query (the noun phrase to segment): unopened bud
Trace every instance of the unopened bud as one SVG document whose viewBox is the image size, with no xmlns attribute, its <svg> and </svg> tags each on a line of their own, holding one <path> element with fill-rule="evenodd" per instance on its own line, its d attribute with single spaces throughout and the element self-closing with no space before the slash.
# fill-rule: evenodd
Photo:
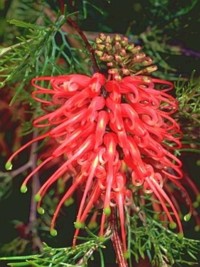
<svg viewBox="0 0 200 267">
<path fill-rule="evenodd" d="M 110 45 L 112 41 L 110 36 L 109 35 L 105 37 L 107 38 L 105 39 L 106 41 L 106 43 L 110 43 Z"/>
<path fill-rule="evenodd" d="M 98 44 L 102 43 L 102 40 L 101 39 L 97 37 L 95 40 L 95 43 Z"/>
<path fill-rule="evenodd" d="M 113 67 L 113 62 L 108 62 L 107 65 L 109 67 Z"/>
<path fill-rule="evenodd" d="M 107 42 L 105 47 L 107 51 L 111 51 L 112 49 L 112 45 L 111 44 Z"/>
<path fill-rule="evenodd" d="M 119 74 L 114 74 L 113 77 L 114 80 L 120 81 L 122 78 Z"/>
<path fill-rule="evenodd" d="M 122 71 L 123 75 L 130 75 L 130 71 L 127 69 L 123 68 Z"/>
<path fill-rule="evenodd" d="M 100 58 L 101 60 L 107 62 L 112 61 L 113 60 L 113 56 L 106 54 L 105 54 L 101 57 Z"/>
<path fill-rule="evenodd" d="M 100 50 L 104 50 L 105 46 L 106 45 L 101 44 L 97 44 L 97 49 Z"/>
<path fill-rule="evenodd" d="M 151 78 L 147 76 L 143 76 L 143 78 L 144 82 L 148 83 L 152 82 L 152 79 Z"/>
<path fill-rule="evenodd" d="M 121 57 L 122 55 L 122 57 L 126 56 L 126 50 L 125 49 L 121 49 L 119 53 Z"/>
<path fill-rule="evenodd" d="M 140 51 L 142 48 L 141 46 L 138 46 L 134 47 L 130 50 L 129 51 L 134 54 Z"/>
<path fill-rule="evenodd" d="M 122 57 L 118 55 L 115 55 L 114 57 L 117 62 L 121 62 L 122 61 Z"/>
<path fill-rule="evenodd" d="M 121 44 L 124 46 L 127 46 L 128 44 L 128 38 L 126 37 L 124 37 L 122 41 L 121 40 Z"/>
<path fill-rule="evenodd" d="M 114 41 L 120 42 L 121 40 L 121 36 L 117 34 L 118 35 L 115 35 L 114 39 L 116 40 Z"/>
<path fill-rule="evenodd" d="M 157 70 L 157 66 L 156 65 L 153 65 L 148 67 L 145 69 L 148 73 L 150 73 Z"/>
<path fill-rule="evenodd" d="M 100 57 L 104 56 L 103 55 L 103 51 L 95 50 L 95 54 Z"/>
<path fill-rule="evenodd" d="M 114 68 L 111 69 L 110 70 L 109 68 L 108 73 L 113 75 L 114 74 L 118 74 L 118 69 Z"/>
<path fill-rule="evenodd" d="M 134 44 L 131 44 L 126 47 L 127 50 L 132 52 L 132 51 L 134 48 L 135 47 Z"/>
<path fill-rule="evenodd" d="M 142 63 L 143 66 L 147 66 L 152 64 L 153 61 L 152 60 L 150 57 L 146 57 L 146 58 Z"/>
<path fill-rule="evenodd" d="M 120 50 L 122 48 L 120 43 L 118 42 L 115 43 L 115 48 L 116 50 Z"/>
<path fill-rule="evenodd" d="M 100 32 L 99 37 L 102 41 L 106 40 L 107 37 L 106 36 L 104 33 L 101 33 Z"/>
<path fill-rule="evenodd" d="M 145 58 L 146 54 L 145 56 L 145 53 L 139 53 L 134 56 L 134 60 L 135 62 L 139 61 L 144 58 Z"/>
</svg>

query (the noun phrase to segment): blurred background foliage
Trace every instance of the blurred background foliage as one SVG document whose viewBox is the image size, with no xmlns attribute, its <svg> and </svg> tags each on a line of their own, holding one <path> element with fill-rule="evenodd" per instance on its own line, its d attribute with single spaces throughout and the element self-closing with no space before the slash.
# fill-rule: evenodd
<svg viewBox="0 0 200 267">
<path fill-rule="evenodd" d="M 91 44 L 100 32 L 125 34 L 135 44 L 143 46 L 143 51 L 153 59 L 159 69 L 152 75 L 174 81 L 175 89 L 173 93 L 179 101 L 180 109 L 176 116 L 183 130 L 183 149 L 177 152 L 180 156 L 184 164 L 184 171 L 199 187 L 200 141 L 200 40 L 200 0 L 180 0 L 176 1 L 166 0 L 100 0 L 64 1 L 66 5 L 65 16 L 60 15 L 59 3 L 63 1 L 0 0 L 0 140 L 0 208 L 1 212 L 0 221 L 0 255 L 21 255 L 40 250 L 41 240 L 52 246 L 63 246 L 70 245 L 73 233 L 73 223 L 75 216 L 75 206 L 66 207 L 58 222 L 58 230 L 62 228 L 62 232 L 56 240 L 49 236 L 48 229 L 51 214 L 59 196 L 62 192 L 64 186 L 60 184 L 50 192 L 45 201 L 46 208 L 49 212 L 41 217 L 33 214 L 31 209 L 35 209 L 33 195 L 36 183 L 30 193 L 23 195 L 19 192 L 20 185 L 29 168 L 34 168 L 31 150 L 19 156 L 15 164 L 15 170 L 7 173 L 4 166 L 7 158 L 15 150 L 36 134 L 32 129 L 31 120 L 40 113 L 36 103 L 30 97 L 31 90 L 30 79 L 38 75 L 55 75 L 75 72 L 89 74 L 93 71 L 90 69 L 91 61 L 79 35 L 66 22 L 68 16 L 72 17 L 80 27 Z M 188 223 L 186 236 L 196 238 L 197 234 L 194 230 L 194 222 Z M 108 257 L 110 261 L 104 266 L 115 266 L 115 260 Z M 49 172 L 53 171 L 57 162 L 50 167 Z M 108 243 L 108 255 L 113 252 Z M 46 152 L 39 148 L 40 157 Z M 42 176 L 48 176 L 47 172 Z"/>
</svg>

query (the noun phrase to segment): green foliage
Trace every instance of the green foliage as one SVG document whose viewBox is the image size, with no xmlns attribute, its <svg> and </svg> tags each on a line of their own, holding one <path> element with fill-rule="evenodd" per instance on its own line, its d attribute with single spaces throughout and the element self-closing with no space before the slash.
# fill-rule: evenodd
<svg viewBox="0 0 200 267">
<path fill-rule="evenodd" d="M 49 63 L 48 53 L 50 49 L 53 44 L 52 41 L 58 29 L 57 27 L 46 28 L 41 26 L 37 26 L 33 24 L 23 22 L 14 20 L 12 20 L 9 22 L 21 27 L 25 27 L 29 29 L 29 34 L 25 37 L 20 37 L 19 40 L 20 42 L 11 46 L 6 48 L 2 47 L 0 50 L 0 66 L 1 64 L 0 72 L 1 80 L 0 87 L 3 87 L 11 82 L 12 83 L 19 83 L 16 90 L 16 94 L 20 93 L 20 91 L 24 89 L 25 85 L 30 82 L 30 79 L 36 75 L 37 75 L 38 71 L 44 73 Z M 58 26 L 62 25 L 64 22 L 64 18 L 61 18 L 61 23 L 60 20 Z M 42 56 L 44 58 L 42 61 Z"/>
<path fill-rule="evenodd" d="M 183 264 L 193 266 L 198 263 L 197 255 L 200 249 L 200 241 L 190 239 L 186 238 L 179 234 L 177 234 L 165 228 L 151 217 L 145 217 L 145 223 L 141 224 L 137 214 L 136 215 L 128 217 L 128 235 L 130 255 L 134 257 L 137 262 L 142 258 L 148 257 L 153 267 L 154 266 L 160 267 L 163 266 L 183 266 Z"/>
<path fill-rule="evenodd" d="M 3 11 L 2 22 L 4 26 L 0 31 L 0 38 L 3 38 L 4 43 L 6 43 L 8 47 L 11 44 L 16 41 L 16 37 L 24 34 L 26 30 L 23 31 L 16 26 L 14 25 L 10 25 L 9 20 L 12 19 L 24 21 L 28 21 L 30 23 L 36 23 L 36 22 L 40 16 L 41 17 L 43 9 L 42 3 L 44 3 L 44 1 L 39 0 L 35 1 L 29 0 L 13 0 L 7 1 L 1 0 L 2 6 Z M 10 6 L 7 10 L 6 6 Z M 3 3 L 3 2 L 7 2 L 8 3 Z"/>
<path fill-rule="evenodd" d="M 148 5 L 150 11 L 153 16 L 153 19 L 151 23 L 154 24 L 156 19 L 161 19 L 161 23 L 164 22 L 169 22 L 174 20 L 189 13 L 195 6 L 197 4 L 198 0 L 183 1 L 175 3 L 169 0 L 161 0 L 163 1 L 155 0 L 151 0 L 147 1 L 150 2 L 146 5 L 146 9 Z M 172 6 L 173 8 L 173 13 L 172 10 Z"/>
<path fill-rule="evenodd" d="M 180 81 L 176 82 L 175 87 L 176 96 L 179 103 L 179 109 L 177 114 L 177 118 L 181 127 L 183 134 L 182 142 L 184 146 L 180 151 L 186 151 L 191 152 L 200 153 L 199 131 L 200 123 L 200 79 L 195 76 L 195 72 L 193 72 L 190 79 L 187 81 Z"/>
<path fill-rule="evenodd" d="M 29 240 L 21 238 L 22 237 L 17 237 L 10 242 L 6 244 L 2 245 L 2 247 L 0 249 L 1 254 L 6 255 L 10 255 L 8 256 L 15 255 L 21 255 L 25 252 L 23 251 L 27 251 L 30 244 Z"/>
<path fill-rule="evenodd" d="M 150 217 L 146 217 L 145 223 L 143 225 L 137 213 L 135 215 L 127 217 L 128 221 L 127 225 L 128 229 L 128 236 L 129 266 L 132 266 L 132 259 L 135 259 L 137 263 L 141 257 L 144 260 L 147 256 L 153 267 L 154 266 L 158 267 L 169 266 L 195 266 L 198 262 L 198 254 L 200 247 L 200 241 L 189 239 L 184 237 L 180 234 L 177 234 L 165 228 L 158 222 L 154 220 Z M 44 244 L 43 251 L 39 254 L 23 256 L 4 257 L 0 258 L 0 261 L 4 261 L 8 262 L 8 266 L 14 267 L 21 266 L 41 266 L 45 267 L 70 266 L 78 266 L 82 267 L 87 266 L 88 262 L 93 259 L 93 254 L 96 250 L 99 254 L 101 267 L 105 267 L 103 252 L 105 248 L 104 242 L 105 243 L 109 237 L 102 239 L 89 232 L 89 236 L 85 242 L 74 247 L 60 248 L 53 248 Z M 22 240 L 16 244 L 19 246 L 27 246 L 26 239 L 22 244 Z"/>
<path fill-rule="evenodd" d="M 21 36 L 18 43 L 5 48 L 3 47 L 0 48 L 0 76 L 1 78 L 0 87 L 11 84 L 15 87 L 15 94 L 12 103 L 22 91 L 24 92 L 20 96 L 21 101 L 26 99 L 30 101 L 30 90 L 27 91 L 23 89 L 30 83 L 30 80 L 38 75 L 58 75 L 64 73 L 69 73 L 75 71 L 79 65 L 79 72 L 81 68 L 80 62 L 77 59 L 77 53 L 76 49 L 71 49 L 67 39 L 67 33 L 65 33 L 61 30 L 61 26 L 66 22 L 66 17 L 61 15 L 54 24 L 50 23 L 49 25 L 41 26 L 17 20 L 11 20 L 10 23 L 28 29 L 29 33 L 25 37 Z M 58 42 L 59 38 L 61 42 L 61 46 Z M 58 62 L 62 59 L 63 63 Z"/>
<path fill-rule="evenodd" d="M 9 261 L 8 266 L 14 267 L 21 266 L 49 267 L 55 267 L 66 266 L 71 267 L 76 266 L 83 267 L 87 266 L 88 261 L 91 260 L 94 251 L 99 251 L 100 255 L 101 265 L 103 267 L 104 265 L 104 261 L 102 251 L 104 249 L 104 245 L 102 241 L 97 237 L 93 237 L 88 241 L 74 247 L 62 248 L 52 248 L 44 244 L 44 248 L 42 253 L 40 254 L 25 256 L 12 257 L 8 257 L 0 258 L 0 261 Z"/>
<path fill-rule="evenodd" d="M 187 119 L 189 119 L 192 123 L 192 121 L 198 125 L 199 127 L 200 125 L 200 79 L 194 77 L 195 72 L 194 71 L 189 81 L 181 81 L 177 82 L 175 86 L 176 94 L 179 104 L 179 114 L 182 118 Z"/>
<path fill-rule="evenodd" d="M 177 46 L 172 46 L 168 44 L 166 39 L 164 38 L 163 37 L 163 32 L 159 28 L 155 27 L 150 30 L 140 34 L 139 38 L 144 42 L 144 50 L 148 52 L 146 53 L 153 59 L 154 63 L 158 66 L 158 70 L 156 71 L 154 75 L 158 77 L 163 78 L 177 79 L 177 77 L 175 74 L 176 69 L 171 66 L 167 61 L 166 59 L 166 55 L 180 55 L 181 53 L 180 48 Z"/>
<path fill-rule="evenodd" d="M 0 201 L 5 198 L 7 198 L 10 193 L 11 193 L 12 181 L 12 177 L 7 173 L 0 172 Z"/>
</svg>

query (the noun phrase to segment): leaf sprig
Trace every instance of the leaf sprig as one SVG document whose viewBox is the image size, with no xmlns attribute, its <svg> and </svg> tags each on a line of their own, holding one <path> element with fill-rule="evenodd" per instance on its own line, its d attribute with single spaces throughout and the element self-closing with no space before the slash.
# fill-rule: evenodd
<svg viewBox="0 0 200 267">
<path fill-rule="evenodd" d="M 15 94 L 11 102 L 13 103 L 23 89 L 23 96 L 21 100 L 27 99 L 30 103 L 30 90 L 24 90 L 32 78 L 38 75 L 53 75 L 60 74 L 64 72 L 63 68 L 71 65 L 74 56 L 64 34 L 61 29 L 66 20 L 66 16 L 61 15 L 54 24 L 52 22 L 45 27 L 16 20 L 9 21 L 19 27 L 27 28 L 29 33 L 24 37 L 22 36 L 18 38 L 19 42 L 8 47 L 0 47 L 0 88 L 11 85 L 15 88 Z M 60 35 L 62 39 L 62 46 L 58 46 L 58 35 Z M 61 57 L 65 63 L 61 68 L 62 64 L 59 64 L 59 58 Z"/>
<path fill-rule="evenodd" d="M 177 119 L 181 127 L 183 134 L 182 142 L 183 148 L 179 150 L 181 151 L 200 153 L 199 131 L 200 123 L 200 79 L 195 77 L 195 72 L 193 71 L 192 75 L 188 81 L 177 81 L 175 85 L 175 91 L 179 105 L 179 110 L 177 114 Z"/>
<path fill-rule="evenodd" d="M 64 266 L 73 267 L 77 266 L 82 267 L 86 266 L 87 262 L 92 258 L 93 252 L 97 250 L 100 254 L 100 259 L 102 267 L 104 266 L 104 262 L 102 250 L 104 248 L 104 244 L 105 240 L 101 240 L 97 237 L 93 237 L 88 241 L 74 247 L 60 248 L 54 248 L 50 247 L 45 244 L 43 252 L 40 254 L 23 256 L 11 257 L 6 257 L 0 258 L 0 261 L 9 261 L 8 266 L 15 267 L 21 266 L 48 267 L 53 267 L 51 266 L 57 267 Z"/>
<path fill-rule="evenodd" d="M 160 267 L 163 266 L 183 266 L 183 264 L 193 266 L 198 263 L 198 254 L 200 247 L 200 241 L 186 238 L 181 235 L 177 234 L 166 228 L 152 218 L 148 216 L 146 217 L 145 224 L 141 224 L 137 215 L 137 214 L 132 216 L 128 216 L 128 220 L 129 246 L 130 253 L 135 259 L 138 262 L 140 258 L 144 258 L 148 257 L 153 267 L 154 266 Z M 131 263 L 130 261 L 130 266 L 132 266 Z"/>
</svg>

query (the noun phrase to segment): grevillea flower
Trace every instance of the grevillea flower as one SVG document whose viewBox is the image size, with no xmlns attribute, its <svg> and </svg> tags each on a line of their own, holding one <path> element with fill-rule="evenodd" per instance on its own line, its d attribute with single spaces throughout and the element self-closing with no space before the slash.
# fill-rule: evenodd
<svg viewBox="0 0 200 267">
<path fill-rule="evenodd" d="M 75 235 L 76 236 L 83 225 L 92 209 L 97 206 L 101 211 L 100 236 L 104 235 L 106 223 L 114 205 L 117 209 L 124 252 L 126 248 L 125 205 L 132 205 L 135 188 L 139 188 L 142 194 L 151 194 L 158 202 L 151 201 L 155 210 L 163 210 L 171 224 L 176 224 L 182 233 L 182 227 L 178 212 L 177 202 L 167 186 L 167 180 L 172 183 L 188 196 L 180 181 L 182 177 L 181 162 L 174 154 L 174 149 L 181 147 L 179 126 L 171 116 L 177 109 L 177 101 L 166 92 L 172 89 L 173 85 L 167 81 L 141 76 L 129 76 L 120 80 L 108 79 L 100 73 L 95 73 L 92 77 L 76 74 L 53 77 L 40 77 L 32 80 L 33 86 L 37 89 L 32 95 L 34 99 L 42 104 L 46 114 L 39 117 L 33 123 L 35 128 L 42 128 L 44 133 L 23 146 L 11 156 L 8 162 L 8 166 L 16 155 L 34 142 L 49 138 L 58 144 L 49 156 L 33 171 L 27 176 L 22 185 L 22 191 L 27 191 L 27 184 L 34 174 L 40 170 L 43 166 L 54 159 L 65 158 L 62 164 L 46 181 L 41 187 L 37 195 L 38 208 L 40 208 L 42 198 L 53 184 L 67 173 L 67 179 L 73 179 L 72 183 L 61 199 L 52 218 L 51 227 L 53 233 L 55 226 L 55 221 L 62 206 L 73 194 L 78 188 L 83 191 L 75 225 L 77 229 Z M 48 83 L 47 89 L 41 86 L 39 82 Z"/>
</svg>

